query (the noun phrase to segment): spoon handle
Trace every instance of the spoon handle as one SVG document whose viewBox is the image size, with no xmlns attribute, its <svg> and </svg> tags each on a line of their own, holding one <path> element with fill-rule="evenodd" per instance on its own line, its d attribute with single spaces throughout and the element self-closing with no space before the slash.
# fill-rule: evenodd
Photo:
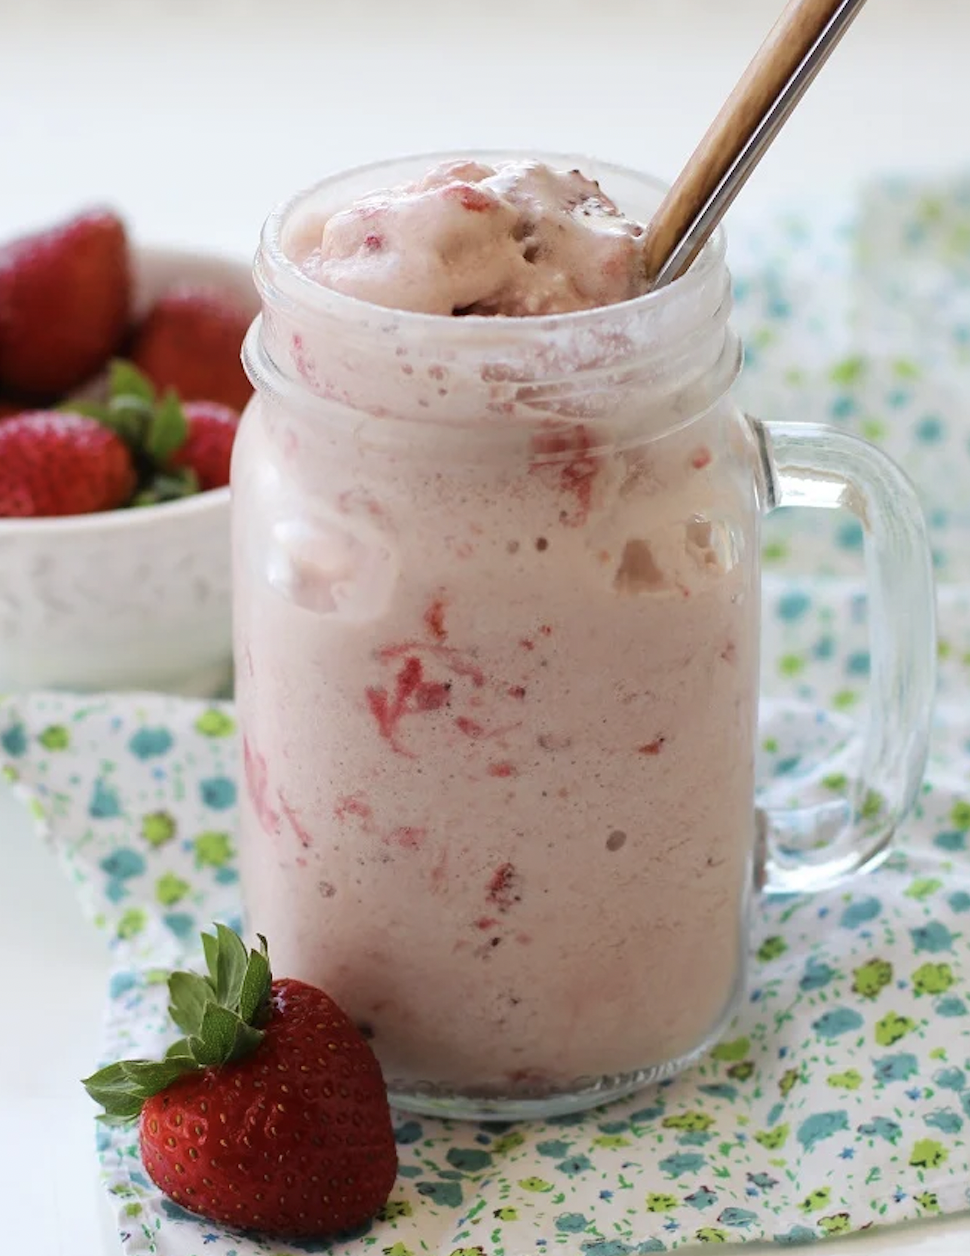
<svg viewBox="0 0 970 1256">
<path fill-rule="evenodd" d="M 864 4 L 865 0 L 791 0 L 650 222 L 644 246 L 646 275 L 652 287 L 658 287 L 680 276 L 690 265 Z"/>
</svg>

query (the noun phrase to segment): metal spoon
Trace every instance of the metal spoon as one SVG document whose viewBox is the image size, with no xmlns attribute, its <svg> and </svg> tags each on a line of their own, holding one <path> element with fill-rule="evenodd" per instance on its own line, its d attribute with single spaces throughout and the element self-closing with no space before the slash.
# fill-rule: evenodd
<svg viewBox="0 0 970 1256">
<path fill-rule="evenodd" d="M 645 265 L 650 288 L 658 288 L 684 275 L 865 3 L 865 0 L 791 0 L 650 222 L 645 241 Z"/>
</svg>

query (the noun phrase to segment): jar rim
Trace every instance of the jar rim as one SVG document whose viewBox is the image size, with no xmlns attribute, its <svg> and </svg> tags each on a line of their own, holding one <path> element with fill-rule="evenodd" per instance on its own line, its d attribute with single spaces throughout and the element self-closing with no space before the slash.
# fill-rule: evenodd
<svg viewBox="0 0 970 1256">
<path fill-rule="evenodd" d="M 381 305 L 328 288 L 309 277 L 286 253 L 283 246 L 283 233 L 298 208 L 323 190 L 372 174 L 376 177 L 404 164 L 429 167 L 449 161 L 478 160 L 485 162 L 538 160 L 584 169 L 595 168 L 597 174 L 632 180 L 661 197 L 668 191 L 668 184 L 635 168 L 577 153 L 496 149 L 468 149 L 410 153 L 342 169 L 301 190 L 276 205 L 263 224 L 255 270 L 256 284 L 264 298 L 312 313 L 352 323 L 371 323 L 375 318 L 392 319 L 403 329 L 425 330 L 448 340 L 462 341 L 501 328 L 517 327 L 522 331 L 575 331 L 603 319 L 605 311 L 616 311 L 628 316 L 686 303 L 725 267 L 726 237 L 723 227 L 718 227 L 686 274 L 665 286 L 612 305 L 552 314 L 539 314 L 500 319 L 487 315 L 466 315 L 458 319 L 446 314 L 409 311 Z M 374 190 L 386 185 L 375 181 Z"/>
</svg>

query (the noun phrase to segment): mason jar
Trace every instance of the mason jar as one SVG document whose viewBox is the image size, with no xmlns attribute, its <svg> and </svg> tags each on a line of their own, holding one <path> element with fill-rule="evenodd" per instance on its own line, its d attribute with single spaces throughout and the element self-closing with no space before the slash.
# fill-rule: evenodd
<svg viewBox="0 0 970 1256">
<path fill-rule="evenodd" d="M 524 318 L 445 317 L 389 310 L 325 289 L 292 260 L 326 217 L 369 191 L 419 178 L 437 158 L 418 157 L 339 174 L 285 204 L 267 220 L 255 269 L 263 309 L 246 342 L 245 362 L 256 392 L 241 425 L 233 462 L 235 648 L 244 766 L 241 861 L 249 928 L 268 936 L 276 972 L 321 985 L 353 1016 L 379 1057 L 394 1103 L 410 1110 L 484 1119 L 550 1115 L 600 1104 L 683 1068 L 711 1046 L 733 1014 L 744 986 L 749 910 L 754 893 L 816 889 L 877 861 L 913 799 L 924 765 L 933 679 L 933 591 L 924 527 L 909 482 L 880 452 L 836 430 L 752 421 L 731 398 L 742 350 L 730 323 L 730 282 L 720 235 L 681 281 L 631 301 L 583 312 Z M 754 776 L 759 670 L 760 519 L 778 504 L 853 509 L 868 535 L 873 695 L 859 773 L 843 799 L 774 815 L 756 808 Z M 550 164 L 583 166 L 630 215 L 645 220 L 661 199 L 662 185 L 631 170 L 555 156 Z"/>
</svg>

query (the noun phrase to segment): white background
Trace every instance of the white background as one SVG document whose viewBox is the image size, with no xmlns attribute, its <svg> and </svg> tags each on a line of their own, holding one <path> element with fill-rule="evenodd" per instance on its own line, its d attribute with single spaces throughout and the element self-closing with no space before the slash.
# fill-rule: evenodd
<svg viewBox="0 0 970 1256">
<path fill-rule="evenodd" d="M 98 200 L 120 206 L 139 239 L 251 255 L 262 218 L 275 201 L 337 167 L 408 151 L 479 146 L 584 150 L 673 176 L 780 9 L 781 0 L 242 0 L 0 0 L 0 238 Z M 0 1017 L 0 1250 L 13 1256 L 105 1256 L 116 1249 L 103 1234 L 95 1177 L 91 1109 L 76 1081 L 94 1064 L 107 965 L 102 943 L 82 920 L 65 879 L 6 798 L 0 796 L 0 946 L 5 972 Z M 872 0 L 734 210 L 735 216 L 758 214 L 774 201 L 831 188 L 836 195 L 876 172 L 941 172 L 970 165 L 970 5 L 964 0 Z M 959 1222 L 826 1245 L 826 1253 L 967 1252 L 970 1224 Z"/>
<path fill-rule="evenodd" d="M 478 145 L 587 150 L 668 176 L 674 175 L 782 6 L 780 0 L 117 0 L 0 0 L 0 231 L 26 226 L 90 199 L 109 199 L 124 209 L 141 237 L 251 253 L 260 221 L 274 201 L 335 168 L 405 151 Z M 970 157 L 970 6 L 960 0 L 871 0 L 739 204 L 739 213 L 770 196 L 847 183 L 871 169 L 943 167 Z"/>
</svg>

